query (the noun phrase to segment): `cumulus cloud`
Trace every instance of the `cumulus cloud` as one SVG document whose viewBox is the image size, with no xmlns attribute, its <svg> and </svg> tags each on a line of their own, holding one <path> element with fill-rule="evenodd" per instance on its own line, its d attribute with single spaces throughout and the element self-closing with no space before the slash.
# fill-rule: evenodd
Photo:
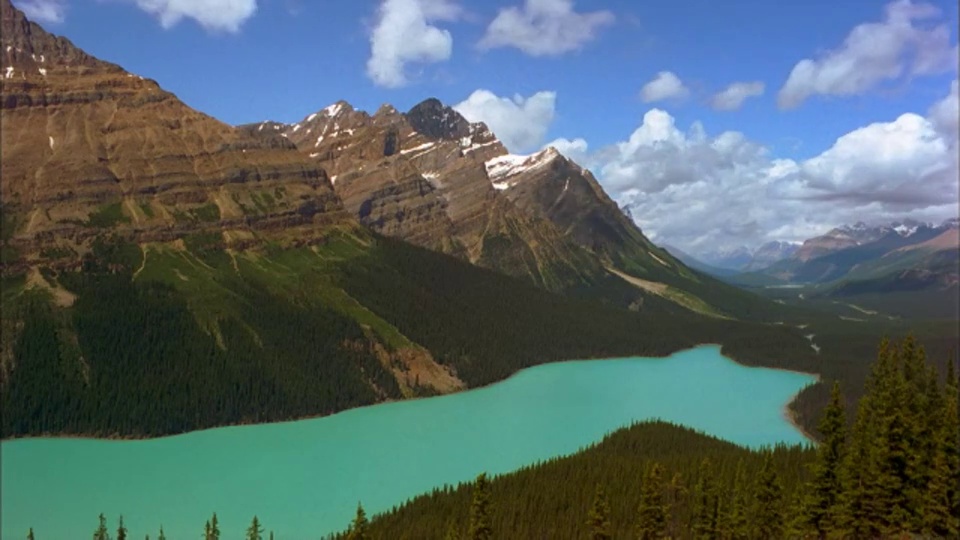
<svg viewBox="0 0 960 540">
<path fill-rule="evenodd" d="M 14 0 L 14 4 L 32 21 L 43 23 L 60 23 L 64 21 L 66 11 L 65 0 Z"/>
<path fill-rule="evenodd" d="M 615 17 L 608 11 L 599 11 L 584 13 L 574 12 L 573 0 L 527 0 L 522 7 L 511 7 L 500 10 L 497 16 L 489 25 L 485 34 L 478 44 L 480 49 L 489 49 L 501 47 L 514 47 L 532 56 L 545 56 L 558 55 L 582 48 L 585 44 L 594 39 L 601 28 L 612 23 Z"/>
<path fill-rule="evenodd" d="M 778 102 L 781 108 L 794 108 L 813 95 L 847 96 L 861 94 L 885 81 L 897 80 L 904 76 L 913 76 L 943 72 L 956 67 L 957 47 L 950 44 L 950 29 L 946 23 L 942 23 L 940 10 L 926 3 L 914 3 L 910 0 L 898 0 L 886 5 L 884 22 L 861 24 L 853 29 L 840 47 L 827 52 L 817 59 L 805 59 L 796 64 L 778 95 Z"/>
<path fill-rule="evenodd" d="M 448 22 L 456 20 L 461 14 L 461 8 L 452 0 L 384 0 L 377 11 L 377 21 L 370 37 L 371 55 L 367 63 L 367 74 L 378 85 L 395 88 L 408 84 L 405 68 L 406 64 L 415 62 L 424 64 L 441 62 L 449 59 L 452 54 L 453 41 L 451 33 L 432 24 L 436 22 Z"/>
<path fill-rule="evenodd" d="M 655 78 L 643 86 L 640 92 L 640 97 L 645 103 L 649 103 L 671 99 L 683 99 L 689 95 L 689 90 L 675 74 L 669 71 L 660 71 Z"/>
<path fill-rule="evenodd" d="M 737 82 L 730 85 L 725 89 L 714 96 L 711 100 L 711 104 L 714 109 L 727 111 L 739 109 L 748 98 L 762 96 L 765 90 L 765 83 L 758 81 L 751 82 Z"/>
<path fill-rule="evenodd" d="M 958 81 L 954 80 L 951 86 L 951 90 L 948 96 L 939 101 L 932 106 L 928 114 L 931 120 L 940 132 L 949 138 L 951 137 L 955 140 L 960 137 L 960 103 L 960 95 L 958 95 Z"/>
<path fill-rule="evenodd" d="M 470 122 L 485 122 L 507 148 L 515 152 L 525 151 L 538 147 L 542 142 L 555 115 L 556 92 L 542 91 L 526 98 L 518 94 L 512 97 L 501 97 L 487 90 L 481 89 L 475 91 L 464 101 L 453 107 Z"/>
<path fill-rule="evenodd" d="M 657 108 L 647 112 L 638 128 L 624 141 L 589 153 L 582 162 L 593 169 L 610 196 L 629 206 L 639 225 L 654 241 L 673 245 L 694 254 L 747 245 L 756 247 L 770 240 L 799 241 L 823 233 L 840 224 L 860 221 L 887 222 L 907 216 L 936 222 L 956 216 L 959 191 L 956 179 L 960 173 L 956 132 L 947 133 L 940 126 L 938 117 L 948 118 L 949 97 L 933 106 L 928 118 L 908 112 L 891 121 L 875 123 L 846 133 L 824 152 L 804 160 L 779 159 L 771 155 L 769 149 L 738 132 L 728 131 L 712 135 L 698 122 L 682 130 L 670 114 Z M 587 143 L 563 140 L 572 150 L 587 153 Z"/>
<path fill-rule="evenodd" d="M 192 19 L 209 31 L 238 32 L 243 24 L 255 14 L 257 7 L 257 0 L 125 0 L 136 5 L 141 9 L 156 17 L 164 28 L 171 28 L 185 18 Z"/>
</svg>

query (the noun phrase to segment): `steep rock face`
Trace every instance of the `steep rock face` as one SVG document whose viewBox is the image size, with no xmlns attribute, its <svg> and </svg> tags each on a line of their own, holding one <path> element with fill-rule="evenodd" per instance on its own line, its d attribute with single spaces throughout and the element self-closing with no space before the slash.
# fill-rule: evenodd
<svg viewBox="0 0 960 540">
<path fill-rule="evenodd" d="M 280 135 L 290 141 L 325 170 L 346 208 L 371 229 L 435 250 L 459 256 L 477 264 L 526 278 L 555 291 L 603 276 L 602 267 L 547 219 L 524 211 L 496 190 L 487 173 L 486 162 L 507 151 L 483 123 L 468 123 L 459 113 L 430 98 L 403 114 L 386 104 L 372 116 L 341 101 L 307 117 L 300 122 L 280 129 Z M 244 126 L 243 130 L 274 140 L 274 124 L 266 123 Z"/>
<path fill-rule="evenodd" d="M 20 260 L 55 246 L 79 253 L 104 230 L 139 241 L 172 240 L 199 231 L 244 230 L 269 231 L 307 242 L 317 229 L 314 225 L 339 221 L 346 217 L 323 171 L 296 151 L 295 146 L 284 140 L 256 138 L 191 109 L 153 82 L 89 56 L 62 37 L 54 37 L 29 20 L 7 0 L 0 0 L 2 23 L 0 82 L 2 122 L 2 190 L 5 243 L 18 251 Z M 238 242 L 250 242 L 249 234 L 235 234 Z"/>
</svg>

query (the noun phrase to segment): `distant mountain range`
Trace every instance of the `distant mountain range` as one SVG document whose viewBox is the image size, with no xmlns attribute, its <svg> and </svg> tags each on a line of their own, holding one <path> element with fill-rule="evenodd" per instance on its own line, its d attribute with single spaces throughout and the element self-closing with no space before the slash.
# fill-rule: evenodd
<svg viewBox="0 0 960 540">
<path fill-rule="evenodd" d="M 960 278 L 960 227 L 957 219 L 950 219 L 939 225 L 908 220 L 877 226 L 869 226 L 863 223 L 838 227 L 821 236 L 809 239 L 792 255 L 761 270 L 723 277 L 729 282 L 751 287 L 762 286 L 802 285 L 814 288 L 811 296 L 846 299 L 850 301 L 862 299 L 864 303 L 873 303 L 878 295 L 915 305 L 941 306 L 935 309 L 909 310 L 954 317 L 958 308 L 958 282 Z"/>
<path fill-rule="evenodd" d="M 736 274 L 741 272 L 762 269 L 791 256 L 798 250 L 801 244 L 782 241 L 771 241 L 754 250 L 744 246 L 732 249 L 708 252 L 698 256 L 691 255 L 676 247 L 665 245 L 665 249 L 679 258 L 687 265 L 715 276 L 727 276 Z"/>
</svg>

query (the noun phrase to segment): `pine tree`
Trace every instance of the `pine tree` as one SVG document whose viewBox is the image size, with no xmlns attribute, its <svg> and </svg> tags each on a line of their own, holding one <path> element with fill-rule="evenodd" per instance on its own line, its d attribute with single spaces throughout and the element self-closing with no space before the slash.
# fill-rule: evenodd
<svg viewBox="0 0 960 540">
<path fill-rule="evenodd" d="M 368 523 L 369 523 L 362 505 L 358 503 L 356 515 L 349 529 L 347 540 L 369 540 L 368 531 Z"/>
<path fill-rule="evenodd" d="M 955 369 L 955 359 L 951 358 L 948 364 L 948 372 L 944 395 L 944 416 L 941 428 L 940 441 L 940 446 L 945 455 L 946 467 L 948 471 L 948 495 L 951 516 L 956 527 L 960 529 L 960 374 Z"/>
<path fill-rule="evenodd" d="M 214 512 L 210 521 L 210 540 L 220 540 L 220 532 L 218 518 L 216 513 Z"/>
<path fill-rule="evenodd" d="M 469 534 L 469 540 L 490 540 L 493 535 L 489 513 L 490 500 L 489 502 L 488 483 L 486 473 L 481 473 L 476 479 L 470 511 Z"/>
<path fill-rule="evenodd" d="M 760 538 L 765 540 L 781 538 L 784 524 L 783 505 L 784 504 L 781 484 L 773 463 L 772 452 L 767 452 L 759 475 L 752 521 Z"/>
<path fill-rule="evenodd" d="M 32 527 L 28 530 L 27 540 L 35 540 L 34 533 Z"/>
<path fill-rule="evenodd" d="M 662 472 L 661 467 L 657 462 L 649 467 L 641 486 L 641 496 L 638 514 L 637 531 L 639 540 L 648 540 L 665 537 L 667 533 L 668 519 L 668 511 L 664 503 L 663 496 Z"/>
<path fill-rule="evenodd" d="M 123 516 L 121 515 L 119 518 L 119 522 L 117 532 L 117 540 L 126 540 L 127 530 L 124 524 Z"/>
<path fill-rule="evenodd" d="M 445 540 L 460 540 L 460 536 L 459 531 L 455 522 L 451 522 L 449 525 L 445 536 Z"/>
<path fill-rule="evenodd" d="M 801 526 L 814 532 L 822 539 L 837 528 L 839 520 L 840 500 L 842 491 L 841 472 L 843 464 L 846 441 L 846 418 L 839 383 L 834 382 L 830 401 L 819 424 L 819 429 L 822 439 L 817 451 L 817 460 L 811 467 L 813 476 L 804 499 L 801 520 Z"/>
<path fill-rule="evenodd" d="M 881 443 L 877 418 L 880 412 L 878 391 L 886 376 L 894 370 L 895 360 L 889 341 L 884 338 L 879 347 L 878 356 L 866 384 L 865 393 L 858 402 L 856 418 L 851 434 L 842 470 L 841 506 L 836 517 L 843 532 L 856 538 L 871 538 L 880 536 L 883 527 L 882 518 L 883 507 L 880 498 L 881 454 L 883 450 L 876 447 Z"/>
<path fill-rule="evenodd" d="M 714 539 L 720 537 L 720 503 L 716 481 L 713 474 L 709 458 L 704 458 L 701 462 L 698 474 L 698 479 L 694 490 L 693 513 L 693 524 L 692 529 L 696 539 Z"/>
<path fill-rule="evenodd" d="M 107 529 L 105 516 L 101 513 L 99 516 L 99 526 L 95 531 L 93 535 L 93 540 L 111 540 Z"/>
<path fill-rule="evenodd" d="M 609 519 L 610 513 L 610 507 L 602 486 L 597 484 L 593 504 L 588 514 L 587 524 L 590 531 L 590 538 L 593 540 L 611 540 L 610 525 Z"/>
<path fill-rule="evenodd" d="M 724 527 L 729 538 L 736 540 L 742 540 L 748 538 L 750 532 L 749 513 L 749 502 L 752 496 L 749 483 L 747 482 L 745 469 L 742 459 L 737 462 L 734 484 L 729 512 L 727 513 Z"/>
<path fill-rule="evenodd" d="M 257 516 L 254 516 L 251 523 L 246 532 L 246 540 L 262 540 L 263 538 L 262 533 L 263 535 L 264 530 Z"/>
<path fill-rule="evenodd" d="M 158 540 L 166 540 L 166 538 L 164 532 L 163 527 L 161 526 L 159 531 Z"/>
<path fill-rule="evenodd" d="M 931 406 L 928 415 L 932 428 L 929 434 L 930 443 L 925 451 L 930 455 L 930 466 L 925 488 L 922 492 L 923 501 L 920 532 L 927 535 L 934 535 L 950 538 L 960 536 L 960 514 L 952 512 L 952 500 L 958 488 L 955 468 L 960 466 L 957 462 L 960 451 L 960 442 L 957 438 L 960 427 L 957 416 L 957 403 L 953 398 L 955 380 L 951 369 L 942 394 L 938 385 L 935 371 L 931 370 L 929 377 L 929 402 Z"/>
</svg>

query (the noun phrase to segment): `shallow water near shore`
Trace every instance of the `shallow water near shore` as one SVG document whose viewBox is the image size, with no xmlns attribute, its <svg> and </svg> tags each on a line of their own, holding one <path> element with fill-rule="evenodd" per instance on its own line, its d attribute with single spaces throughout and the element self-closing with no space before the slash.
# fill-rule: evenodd
<svg viewBox="0 0 960 540">
<path fill-rule="evenodd" d="M 815 376 L 787 371 L 744 367 L 722 356 L 718 346 L 707 345 L 662 358 L 635 358 L 565 362 L 534 367 L 489 387 L 453 395 L 365 407 L 322 418 L 274 424 L 220 428 L 153 440 L 25 439 L 0 443 L 0 521 L 3 539 L 24 537 L 32 525 L 39 540 L 89 537 L 97 525 L 97 514 L 105 513 L 112 532 L 121 513 L 131 538 L 156 537 L 161 524 L 169 540 L 199 538 L 210 514 L 217 512 L 224 538 L 240 538 L 255 513 L 278 540 L 316 538 L 347 526 L 360 500 L 370 516 L 435 487 L 467 480 L 482 472 L 497 474 L 557 456 L 570 454 L 635 421 L 657 418 L 677 423 L 747 446 L 809 442 L 784 416 L 783 408 L 800 389 L 816 380 Z"/>
</svg>

